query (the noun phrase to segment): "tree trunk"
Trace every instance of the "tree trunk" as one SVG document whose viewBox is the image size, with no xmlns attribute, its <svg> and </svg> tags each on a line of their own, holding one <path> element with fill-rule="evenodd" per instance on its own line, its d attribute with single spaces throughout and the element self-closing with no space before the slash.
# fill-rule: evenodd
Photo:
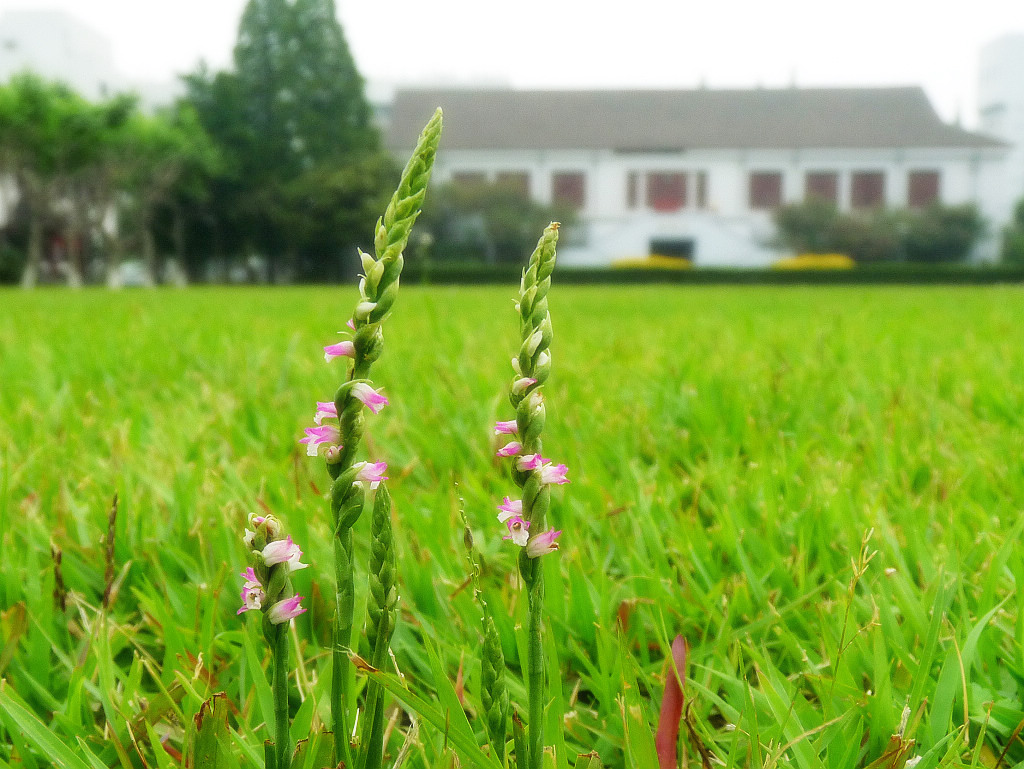
<svg viewBox="0 0 1024 769">
<path fill-rule="evenodd" d="M 106 281 L 109 288 L 122 288 L 122 279 L 120 269 L 123 253 L 123 243 L 119 233 L 116 232 L 111 234 L 105 234 L 104 239 L 106 244 L 107 258 L 107 264 Z"/>
<path fill-rule="evenodd" d="M 71 288 L 81 288 L 83 284 L 83 261 L 82 257 L 83 239 L 83 225 L 81 212 L 78 202 L 73 202 L 68 226 L 65 231 L 67 265 L 66 263 L 67 285 Z"/>
<path fill-rule="evenodd" d="M 142 225 L 142 262 L 145 266 L 145 270 L 148 274 L 148 281 L 152 287 L 157 285 L 157 242 L 153 235 L 153 227 L 150 226 L 150 222 L 146 219 L 146 223 Z"/>
<path fill-rule="evenodd" d="M 174 259 L 169 261 L 167 270 L 169 282 L 178 287 L 185 287 L 188 283 L 188 275 L 185 266 L 185 236 L 184 217 L 180 205 L 173 205 L 173 220 L 172 233 L 174 244 Z"/>
<path fill-rule="evenodd" d="M 39 270 L 42 259 L 44 233 L 43 228 L 43 218 L 37 200 L 33 199 L 30 204 L 28 249 L 27 258 L 21 281 L 22 288 L 29 289 L 34 288 L 38 282 Z"/>
</svg>

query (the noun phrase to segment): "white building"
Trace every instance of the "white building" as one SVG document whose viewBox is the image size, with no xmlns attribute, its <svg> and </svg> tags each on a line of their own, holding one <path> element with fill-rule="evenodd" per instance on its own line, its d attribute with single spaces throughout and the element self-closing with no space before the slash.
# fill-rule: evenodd
<svg viewBox="0 0 1024 769">
<path fill-rule="evenodd" d="M 993 232 L 976 250 L 977 259 L 994 259 L 998 250 L 998 229 L 1008 219 L 1003 181 L 1008 146 L 999 140 L 943 123 L 920 87 L 653 91 L 406 90 L 395 93 L 388 143 L 399 155 L 410 152 L 420 128 L 439 104 L 445 111 L 445 129 L 434 172 L 436 182 L 504 181 L 521 185 L 536 201 L 568 204 L 579 210 L 576 232 L 568 232 L 559 256 L 567 264 L 607 264 L 619 259 L 657 253 L 691 257 L 697 265 L 766 266 L 781 255 L 767 244 L 775 232 L 770 215 L 777 206 L 815 195 L 835 202 L 841 210 L 923 206 L 933 201 L 976 204 Z"/>
<path fill-rule="evenodd" d="M 978 91 L 980 126 L 982 131 L 1008 142 L 1012 147 L 1006 158 L 1006 170 L 1000 192 L 999 219 L 1005 221 L 1010 218 L 1013 207 L 1024 195 L 1024 33 L 1002 36 L 987 45 L 981 51 Z"/>
</svg>

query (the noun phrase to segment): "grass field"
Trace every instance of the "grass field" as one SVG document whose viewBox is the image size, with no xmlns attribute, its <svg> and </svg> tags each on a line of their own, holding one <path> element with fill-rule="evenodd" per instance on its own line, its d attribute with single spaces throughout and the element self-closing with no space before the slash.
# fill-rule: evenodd
<svg viewBox="0 0 1024 769">
<path fill-rule="evenodd" d="M 549 722 L 565 726 L 559 761 L 596 749 L 606 767 L 649 767 L 669 642 L 680 633 L 690 642 L 683 766 L 853 768 L 881 758 L 904 717 L 912 749 L 874 766 L 901 769 L 903 760 L 922 755 L 917 767 L 1024 766 L 1024 451 L 1024 290 L 1017 288 L 558 288 L 556 273 L 550 304 L 556 330 L 544 452 L 569 465 L 572 483 L 556 491 L 552 513 L 564 545 L 547 570 L 551 647 L 560 658 Z M 257 623 L 234 616 L 245 555 L 240 537 L 247 512 L 269 509 L 286 521 L 312 566 L 295 577 L 313 607 L 294 624 L 302 662 L 297 674 L 296 737 L 328 721 L 328 608 L 333 591 L 324 463 L 306 458 L 295 441 L 340 378 L 340 363 L 325 365 L 321 351 L 349 316 L 356 292 L 346 289 L 199 289 L 182 292 L 0 291 L 0 767 L 177 767 L 185 730 L 205 697 L 226 691 L 237 766 L 256 766 L 268 734 L 264 649 Z M 434 677 L 421 638 L 432 639 L 478 733 L 479 611 L 472 599 L 459 513 L 461 496 L 483 561 L 484 595 L 497 608 L 514 701 L 522 700 L 516 627 L 524 615 L 511 546 L 501 542 L 495 507 L 514 488 L 493 456 L 492 423 L 511 416 L 505 400 L 517 331 L 509 289 L 403 288 L 374 375 L 393 405 L 368 425 L 370 453 L 390 463 L 403 612 L 394 641 L 396 661 L 414 691 L 431 701 L 448 686 Z M 451 766 L 444 734 L 420 720 L 407 767 Z M 56 607 L 52 546 L 61 549 L 67 610 Z M 107 543 L 115 556 L 114 591 L 103 609 Z M 390 753 L 397 754 L 411 725 L 404 714 L 391 732 Z M 105 540 L 111 497 L 120 498 L 113 543 Z M 365 518 L 355 530 L 359 564 L 366 561 Z"/>
</svg>

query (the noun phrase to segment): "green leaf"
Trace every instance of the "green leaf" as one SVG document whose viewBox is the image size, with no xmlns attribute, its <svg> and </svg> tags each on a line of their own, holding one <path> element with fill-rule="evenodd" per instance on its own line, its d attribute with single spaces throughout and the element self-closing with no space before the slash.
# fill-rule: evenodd
<svg viewBox="0 0 1024 769">
<path fill-rule="evenodd" d="M 53 735 L 45 724 L 36 717 L 16 696 L 5 681 L 0 681 L 0 708 L 10 729 L 20 731 L 30 744 L 41 750 L 52 765 L 61 769 L 90 769 L 89 765 L 73 752 L 70 747 Z"/>
<path fill-rule="evenodd" d="M 192 769 L 217 769 L 224 765 L 221 753 L 221 741 L 227 734 L 227 720 L 228 708 L 225 693 L 217 693 L 203 703 L 194 719 L 194 734 L 190 753 Z"/>
<path fill-rule="evenodd" d="M 449 742 L 455 746 L 464 762 L 479 769 L 502 769 L 501 765 L 494 757 L 482 752 L 460 705 L 457 713 L 452 713 L 450 706 L 443 711 L 410 691 L 393 675 L 387 674 L 368 665 L 363 661 L 353 657 L 356 669 L 378 683 L 400 701 L 441 732 L 445 734 Z M 445 677 L 442 683 L 435 682 L 439 697 L 443 703 L 449 694 L 458 702 L 454 689 Z M 428 643 L 433 669 L 436 656 L 432 646 Z M 443 692 L 445 682 L 449 692 Z"/>
</svg>

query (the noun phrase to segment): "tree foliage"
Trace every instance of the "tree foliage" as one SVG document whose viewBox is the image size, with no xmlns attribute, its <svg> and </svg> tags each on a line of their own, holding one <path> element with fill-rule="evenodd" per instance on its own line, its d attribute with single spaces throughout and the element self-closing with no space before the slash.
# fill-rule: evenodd
<svg viewBox="0 0 1024 769">
<path fill-rule="evenodd" d="M 1024 264 L 1024 198 L 1015 205 L 1013 217 L 1009 225 L 1004 229 L 1001 254 L 1003 261 L 1012 264 Z"/>
<path fill-rule="evenodd" d="M 250 0 L 243 13 L 234 52 L 234 71 L 213 73 L 203 69 L 187 78 L 188 100 L 224 155 L 226 164 L 215 180 L 207 225 L 214 230 L 219 249 L 227 256 L 260 252 L 276 267 L 284 261 L 301 276 L 312 277 L 332 272 L 342 251 L 353 251 L 379 201 L 397 174 L 380 145 L 361 78 L 355 66 L 331 0 Z M 349 205 L 344 213 L 332 208 L 339 201 Z"/>
<path fill-rule="evenodd" d="M 878 209 L 866 212 L 840 212 L 834 204 L 818 199 L 811 199 L 805 202 L 783 206 L 776 210 L 774 217 L 777 230 L 777 244 L 800 253 L 843 253 L 861 262 L 894 261 L 935 262 L 953 262 L 965 260 L 984 231 L 984 222 L 974 204 L 948 206 L 936 203 L 922 209 Z"/>
<path fill-rule="evenodd" d="M 194 114 L 183 108 L 151 116 L 140 113 L 134 96 L 119 95 L 101 102 L 89 102 L 65 86 L 25 72 L 0 87 L 0 169 L 14 179 L 19 199 L 5 244 L 6 253 L 16 252 L 11 243 L 24 245 L 22 284 L 31 287 L 39 278 L 48 252 L 61 251 L 63 268 L 69 283 L 78 286 L 89 269 L 113 271 L 126 241 L 145 242 L 149 236 L 153 207 L 169 198 L 171 189 L 187 175 L 209 171 L 216 166 L 216 153 Z"/>
<path fill-rule="evenodd" d="M 478 183 L 460 182 L 441 186 L 431 192 L 417 225 L 418 239 L 411 245 L 414 253 L 426 253 L 432 258 L 445 261 L 485 261 L 489 263 L 524 263 L 534 249 L 537 235 L 552 220 L 569 225 L 575 216 L 571 210 L 534 202 L 525 191 L 510 183 Z"/>
</svg>

